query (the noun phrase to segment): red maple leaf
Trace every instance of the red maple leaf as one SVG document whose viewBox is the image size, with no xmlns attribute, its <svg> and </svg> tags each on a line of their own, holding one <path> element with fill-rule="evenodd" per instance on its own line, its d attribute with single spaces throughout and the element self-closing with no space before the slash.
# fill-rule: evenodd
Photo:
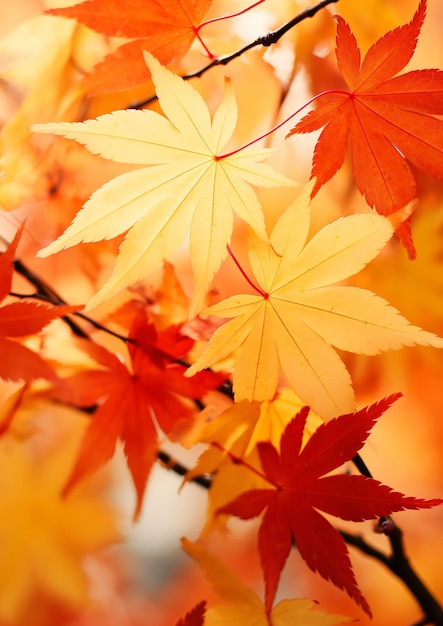
<svg viewBox="0 0 443 626">
<path fill-rule="evenodd" d="M 179 619 L 176 626 L 203 626 L 204 622 L 204 618 L 206 610 L 206 601 L 201 601 L 186 614 L 184 618 Z"/>
<path fill-rule="evenodd" d="M 407 161 L 443 181 L 443 121 L 432 116 L 443 114 L 443 71 L 432 69 L 411 71 L 397 76 L 413 56 L 426 11 L 426 0 L 422 0 L 411 22 L 387 33 L 370 48 L 361 64 L 357 42 L 348 25 L 341 17 L 337 17 L 336 55 L 339 69 L 350 90 L 326 92 L 319 97 L 317 108 L 306 115 L 288 134 L 311 132 L 323 128 L 314 151 L 312 175 L 317 177 L 314 193 L 333 176 L 343 163 L 348 144 L 350 144 L 354 177 L 358 188 L 370 205 L 383 215 L 389 215 L 403 208 L 417 197 L 415 179 Z M 415 250 L 408 220 L 398 227 L 397 233 L 411 258 L 415 258 Z"/>
<path fill-rule="evenodd" d="M 307 565 L 326 579 L 343 589 L 370 615 L 370 608 L 356 583 L 345 542 L 339 533 L 318 511 L 322 511 L 345 520 L 360 521 L 386 516 L 393 512 L 408 509 L 430 508 L 443 502 L 443 500 L 424 500 L 405 496 L 373 479 L 358 475 L 325 475 L 355 456 L 363 445 L 377 419 L 401 394 L 395 394 L 355 413 L 343 415 L 320 426 L 301 450 L 303 432 L 310 408 L 304 407 L 285 429 L 280 442 L 280 454 L 270 442 L 259 442 L 257 446 L 264 477 L 273 488 L 252 490 L 242 494 L 230 503 L 219 509 L 218 513 L 233 515 L 245 519 L 255 517 L 265 510 L 258 537 L 258 547 L 265 578 L 265 599 L 267 610 L 271 609 L 277 588 L 280 574 L 294 542 Z"/>
<path fill-rule="evenodd" d="M 52 321 L 67 314 L 80 310 L 83 307 L 63 305 L 57 306 L 25 300 L 7 304 L 0 308 L 0 379 L 16 381 L 22 380 L 29 381 L 40 378 L 56 380 L 56 373 L 44 359 L 36 353 L 12 338 L 24 337 L 38 333 Z M 14 269 L 14 260 L 17 248 L 24 226 L 22 225 L 18 230 L 13 240 L 4 253 L 0 255 L 0 302 L 11 292 Z"/>
<path fill-rule="evenodd" d="M 198 33 L 198 29 L 210 7 L 212 0 L 127 0 L 86 0 L 85 2 L 64 8 L 46 10 L 46 13 L 76 19 L 81 23 L 104 35 L 130 38 L 134 40 L 124 44 L 95 66 L 83 83 L 91 94 L 129 89 L 149 80 L 150 74 L 143 57 L 143 50 L 151 52 L 162 64 L 166 65 L 175 59 L 179 59 L 187 52 Z"/>
<path fill-rule="evenodd" d="M 141 508 L 146 484 L 158 450 L 157 430 L 152 414 L 165 435 L 172 439 L 176 438 L 190 425 L 195 414 L 195 406 L 188 399 L 199 399 L 209 390 L 219 387 L 225 379 L 225 375 L 206 371 L 197 379 L 184 378 L 186 366 L 174 361 L 187 353 L 194 343 L 192 339 L 181 335 L 177 325 L 158 333 L 152 323 L 148 323 L 144 315 L 140 313 L 135 317 L 130 334 L 128 347 L 131 363 L 131 370 L 114 354 L 91 342 L 85 342 L 83 348 L 101 367 L 78 373 L 54 387 L 51 393 L 52 397 L 81 407 L 98 406 L 85 432 L 75 465 L 64 489 L 65 494 L 81 479 L 97 470 L 113 457 L 118 438 L 123 442 L 128 465 L 137 492 L 137 502 L 134 517 L 138 518 Z"/>
</svg>

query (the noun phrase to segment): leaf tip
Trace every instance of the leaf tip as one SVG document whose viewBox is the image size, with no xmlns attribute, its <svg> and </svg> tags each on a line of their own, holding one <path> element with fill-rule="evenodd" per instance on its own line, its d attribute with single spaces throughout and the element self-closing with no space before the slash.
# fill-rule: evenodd
<svg viewBox="0 0 443 626">
<path fill-rule="evenodd" d="M 143 57 L 146 64 L 154 80 L 154 75 L 159 72 L 164 71 L 170 72 L 161 63 L 156 56 L 147 50 L 143 50 Z"/>
</svg>

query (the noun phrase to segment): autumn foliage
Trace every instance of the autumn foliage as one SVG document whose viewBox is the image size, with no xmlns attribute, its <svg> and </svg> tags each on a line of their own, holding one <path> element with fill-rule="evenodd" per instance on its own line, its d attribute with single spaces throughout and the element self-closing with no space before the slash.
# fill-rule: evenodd
<svg viewBox="0 0 443 626">
<path fill-rule="evenodd" d="M 316 4 L 303 0 L 188 0 L 26 0 L 19 6 L 0 7 L 0 212 L 0 547 L 0 626 L 222 626 L 331 626 L 335 624 L 443 624 L 441 565 L 442 481 L 442 336 L 443 78 L 440 30 L 443 18 L 439 0 L 367 0 L 324 0 Z"/>
</svg>

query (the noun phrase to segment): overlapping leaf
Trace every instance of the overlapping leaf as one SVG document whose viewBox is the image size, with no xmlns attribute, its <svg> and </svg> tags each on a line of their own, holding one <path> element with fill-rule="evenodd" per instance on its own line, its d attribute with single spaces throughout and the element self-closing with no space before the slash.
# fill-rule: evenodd
<svg viewBox="0 0 443 626">
<path fill-rule="evenodd" d="M 280 454 L 270 442 L 258 442 L 258 450 L 264 475 L 272 488 L 252 490 L 238 496 L 234 501 L 221 508 L 218 512 L 248 519 L 265 512 L 259 531 L 258 546 L 265 577 L 266 591 L 265 606 L 269 611 L 273 603 L 280 575 L 294 541 L 302 557 L 310 568 L 343 589 L 370 615 L 369 605 L 357 585 L 352 569 L 345 542 L 339 533 L 318 511 L 322 511 L 345 520 L 358 521 L 373 519 L 406 509 L 428 508 L 441 504 L 443 500 L 425 500 L 407 497 L 372 479 L 354 475 L 325 475 L 354 457 L 362 447 L 376 421 L 400 394 L 396 394 L 353 414 L 342 415 L 319 427 L 302 450 L 302 439 L 309 408 L 305 406 L 286 428 L 280 441 Z"/>
<path fill-rule="evenodd" d="M 137 493 L 136 518 L 140 512 L 146 483 L 157 453 L 158 445 L 157 429 L 151 417 L 152 412 L 162 431 L 171 438 L 177 437 L 189 426 L 195 411 L 189 400 L 201 398 L 207 390 L 216 388 L 222 384 L 224 376 L 205 371 L 195 383 L 183 377 L 185 366 L 174 362 L 191 348 L 193 341 L 180 335 L 178 327 L 171 327 L 158 334 L 152 324 L 148 324 L 143 314 L 135 318 L 130 335 L 132 342 L 129 347 L 132 371 L 125 366 L 116 355 L 89 341 L 83 348 L 100 365 L 99 369 L 77 373 L 54 388 L 52 396 L 63 401 L 84 407 L 98 406 L 85 433 L 75 466 L 65 488 L 66 493 L 81 479 L 101 467 L 112 458 L 118 438 L 124 443 L 124 450 Z"/>
<path fill-rule="evenodd" d="M 123 37 L 133 39 L 123 44 L 96 66 L 86 77 L 84 84 L 90 94 L 94 94 L 106 91 L 117 91 L 134 87 L 148 80 L 150 73 L 143 59 L 143 51 L 150 51 L 165 66 L 174 59 L 180 59 L 188 50 L 196 36 L 197 30 L 212 4 L 212 0 L 189 0 L 185 3 L 181 0 L 87 0 L 73 6 L 47 10 L 48 14 L 77 19 L 81 23 L 98 32 L 108 36 Z"/>
<path fill-rule="evenodd" d="M 411 22 L 388 33 L 372 46 L 361 63 L 357 42 L 348 25 L 342 18 L 338 17 L 336 54 L 338 65 L 350 91 L 332 91 L 321 96 L 317 108 L 306 115 L 289 134 L 310 132 L 325 127 L 318 140 L 314 155 L 312 173 L 317 179 L 315 191 L 334 175 L 343 162 L 348 144 L 351 148 L 353 172 L 357 186 L 370 205 L 383 215 L 389 215 L 403 208 L 417 196 L 416 185 L 408 161 L 437 178 L 443 181 L 443 121 L 434 115 L 443 115 L 443 72 L 436 69 L 412 71 L 397 76 L 413 56 L 426 11 L 426 0 L 421 0 L 417 11 Z M 408 221 L 397 231 L 412 258 L 415 254 Z"/>
<path fill-rule="evenodd" d="M 179 619 L 176 626 L 203 626 L 205 622 L 206 601 L 200 602 L 187 613 L 184 618 Z"/>
<path fill-rule="evenodd" d="M 278 387 L 280 368 L 294 391 L 323 419 L 354 410 L 354 397 L 349 374 L 332 346 L 347 351 L 369 355 L 416 344 L 443 347 L 443 339 L 412 325 L 384 300 L 369 291 L 349 286 L 328 286 L 356 273 L 375 257 L 391 236 L 392 228 L 388 220 L 376 214 L 361 214 L 342 218 L 320 230 L 304 248 L 310 222 L 310 198 L 312 182 L 281 217 L 275 226 L 269 242 L 250 233 L 249 260 L 258 284 L 256 295 L 236 295 L 204 310 L 203 314 L 233 319 L 224 324 L 214 333 L 204 353 L 188 371 L 187 376 L 209 366 L 237 349 L 233 375 L 236 400 L 270 400 Z"/>
<path fill-rule="evenodd" d="M 256 448 L 257 441 L 269 441 L 277 447 L 285 427 L 303 406 L 303 402 L 291 390 L 287 389 L 278 392 L 270 402 L 250 402 L 245 401 L 237 402 L 215 418 L 207 421 L 190 434 L 192 443 L 216 444 L 203 451 L 195 465 L 186 475 L 186 480 L 191 480 L 194 476 L 212 475 L 211 487 L 208 493 L 208 502 L 206 510 L 206 524 L 202 534 L 224 525 L 225 520 L 215 515 L 215 511 L 245 490 L 263 486 L 263 481 L 255 474 L 246 470 L 241 464 L 231 464 L 227 451 L 244 460 L 250 465 L 260 466 Z M 306 441 L 322 420 L 311 411 L 304 434 Z"/>
<path fill-rule="evenodd" d="M 151 56 L 146 56 L 162 108 L 168 118 L 151 111 L 120 111 L 81 123 L 68 123 L 37 125 L 34 130 L 62 135 L 85 145 L 90 151 L 117 161 L 139 165 L 156 165 L 124 174 L 107 183 L 94 194 L 78 214 L 69 228 L 56 241 L 39 253 L 45 256 L 83 241 L 95 241 L 111 238 L 130 229 L 121 247 L 112 276 L 88 305 L 93 307 L 102 300 L 159 268 L 183 241 L 190 228 L 190 244 L 195 283 L 192 311 L 198 309 L 213 277 L 226 255 L 226 244 L 230 241 L 233 225 L 233 211 L 260 235 L 265 237 L 264 222 L 260 204 L 250 185 L 263 186 L 294 184 L 268 166 L 257 162 L 268 156 L 269 150 L 250 148 L 222 159 L 222 149 L 233 133 L 237 118 L 237 109 L 232 88 L 227 85 L 224 99 L 211 121 L 208 109 L 203 99 L 193 87 L 163 67 Z"/>
<path fill-rule="evenodd" d="M 3 305 L 0 309 L 0 378 L 15 381 L 22 380 L 29 381 L 39 378 L 55 380 L 56 374 L 48 363 L 40 356 L 14 339 L 38 333 L 52 321 L 82 308 L 77 306 L 55 306 L 26 300 Z M 14 261 L 16 250 L 23 230 L 22 226 L 17 232 L 13 240 L 4 253 L 0 255 L 0 302 L 11 292 L 14 267 Z"/>
<path fill-rule="evenodd" d="M 347 623 L 349 619 L 341 616 L 328 614 L 322 611 L 314 610 L 314 602 L 306 599 L 294 599 L 281 601 L 274 607 L 265 607 L 255 592 L 241 581 L 237 577 L 220 559 L 206 551 L 201 545 L 182 539 L 182 545 L 186 552 L 196 560 L 220 597 L 224 604 L 212 607 L 207 610 L 205 621 L 205 626 L 291 626 L 295 625 L 312 626 L 330 626 Z"/>
</svg>

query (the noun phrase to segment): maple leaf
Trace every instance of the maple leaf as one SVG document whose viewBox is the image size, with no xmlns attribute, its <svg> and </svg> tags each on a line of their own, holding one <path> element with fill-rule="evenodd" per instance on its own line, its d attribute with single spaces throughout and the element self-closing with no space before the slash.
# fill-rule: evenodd
<svg viewBox="0 0 443 626">
<path fill-rule="evenodd" d="M 227 452 L 247 461 L 248 466 L 260 466 L 256 447 L 257 441 L 269 441 L 277 446 L 285 427 L 304 404 L 290 389 L 278 391 L 271 401 L 253 402 L 241 401 L 234 404 L 218 416 L 196 427 L 190 437 L 192 444 L 212 444 L 199 457 L 194 467 L 186 473 L 185 481 L 192 480 L 195 476 L 212 475 L 211 486 L 208 492 L 208 501 L 206 509 L 206 524 L 200 535 L 225 525 L 226 520 L 215 514 L 216 510 L 245 490 L 263 486 L 263 480 L 240 465 L 231 463 Z M 321 421 L 311 410 L 304 433 L 306 441 Z"/>
<path fill-rule="evenodd" d="M 287 424 L 304 405 L 300 398 L 290 389 L 280 389 L 270 401 L 254 402 L 250 403 L 246 401 L 236 402 L 215 418 L 200 424 L 192 435 L 192 443 L 210 443 L 217 440 L 224 448 L 232 451 L 238 456 L 248 455 L 252 452 L 258 441 L 269 441 L 277 445 Z M 311 431 L 323 421 L 312 412 L 309 419 Z"/>
<path fill-rule="evenodd" d="M 0 618 L 2 623 L 15 624 L 31 623 L 28 610 L 35 610 L 35 598 L 37 593 L 42 593 L 66 605 L 77 608 L 88 601 L 88 583 L 83 564 L 84 557 L 118 540 L 119 535 L 114 517 L 114 512 L 97 498 L 97 491 L 91 491 L 89 484 L 64 500 L 59 495 L 72 458 L 70 441 L 59 441 L 56 449 L 49 450 L 37 461 L 22 444 L 15 445 L 10 438 L 0 446 L 1 467 L 0 486 L 2 497 L 0 503 L 0 531 L 2 550 L 2 558 L 0 568 Z"/>
<path fill-rule="evenodd" d="M 121 247 L 112 276 L 90 302 L 89 308 L 160 267 L 182 242 L 190 227 L 190 244 L 195 283 L 191 311 L 198 309 L 213 277 L 227 253 L 226 244 L 230 241 L 233 225 L 232 210 L 259 234 L 265 238 L 264 221 L 260 203 L 249 185 L 266 186 L 294 184 L 269 166 L 257 162 L 269 155 L 269 150 L 250 147 L 230 156 L 223 157 L 221 150 L 233 133 L 238 118 L 233 88 L 227 84 L 224 98 L 212 120 L 205 102 L 195 89 L 147 54 L 146 60 L 150 68 L 161 106 L 168 118 L 149 110 L 118 111 L 81 123 L 62 123 L 35 125 L 33 130 L 58 134 L 82 143 L 92 152 L 117 161 L 139 165 L 158 164 L 153 167 L 136 170 L 117 177 L 96 191 L 65 232 L 54 242 L 39 252 L 39 256 L 46 256 L 77 243 L 112 238 L 130 228 Z"/>
<path fill-rule="evenodd" d="M 375 256 L 392 235 L 392 227 L 387 218 L 374 214 L 358 214 L 338 219 L 318 232 L 304 248 L 310 223 L 310 192 L 315 181 L 311 181 L 276 223 L 269 241 L 265 241 L 250 233 L 249 260 L 259 286 L 253 286 L 258 295 L 235 295 L 203 310 L 202 315 L 232 319 L 216 330 L 202 355 L 187 372 L 187 376 L 207 367 L 236 350 L 233 381 L 236 400 L 270 400 L 278 387 L 280 368 L 299 397 L 323 419 L 354 410 L 354 396 L 348 371 L 332 346 L 348 351 L 367 355 L 415 344 L 443 347 L 443 339 L 412 325 L 393 307 L 370 291 L 350 286 L 327 286 L 358 272 Z"/>
<path fill-rule="evenodd" d="M 37 333 L 46 327 L 51 321 L 84 308 L 80 306 L 71 306 L 65 305 L 55 306 L 27 301 L 21 301 L 3 305 L 0 309 L 0 352 L 2 356 L 0 360 L 0 378 L 13 381 L 23 380 L 28 381 L 40 378 L 55 380 L 57 375 L 46 361 L 30 349 L 11 338 L 23 337 Z M 24 226 L 23 224 L 18 230 L 13 240 L 4 253 L 0 255 L 0 301 L 4 300 L 11 290 L 14 267 L 14 259 L 17 248 Z"/>
<path fill-rule="evenodd" d="M 280 442 L 280 454 L 270 442 L 259 442 L 257 445 L 264 476 L 273 488 L 248 491 L 218 510 L 219 514 L 234 515 L 243 519 L 251 519 L 266 509 L 259 531 L 258 546 L 266 584 L 266 608 L 272 606 L 281 572 L 294 541 L 302 557 L 310 568 L 343 589 L 370 615 L 370 608 L 356 583 L 345 542 L 339 533 L 318 511 L 322 511 L 345 520 L 358 521 L 373 519 L 406 509 L 428 508 L 441 504 L 443 499 L 424 500 L 405 496 L 373 479 L 355 475 L 325 475 L 354 457 L 362 447 L 376 421 L 401 394 L 394 394 L 355 413 L 340 416 L 320 426 L 302 450 L 302 437 L 310 407 L 304 407 L 285 429 Z"/>
<path fill-rule="evenodd" d="M 443 72 L 437 69 L 415 70 L 396 76 L 405 66 L 413 55 L 426 12 L 426 0 L 421 0 L 418 9 L 410 23 L 387 33 L 372 46 L 361 63 L 357 42 L 348 25 L 341 17 L 337 17 L 337 44 L 336 53 L 338 65 L 350 91 L 332 91 L 321 95 L 317 108 L 309 113 L 291 130 L 289 134 L 310 132 L 325 127 L 321 133 L 314 152 L 312 175 L 317 178 L 314 193 L 334 175 L 343 162 L 348 143 L 351 147 L 353 173 L 358 188 L 370 205 L 383 215 L 389 215 L 403 208 L 417 196 L 415 180 L 407 161 L 443 181 L 443 121 L 432 115 L 443 115 Z M 412 259 L 415 255 L 408 220 L 396 230 Z"/>
<path fill-rule="evenodd" d="M 223 562 L 214 555 L 209 553 L 200 545 L 183 538 L 182 545 L 184 549 L 204 570 L 206 578 L 209 580 L 220 597 L 227 604 L 208 608 L 205 619 L 205 626 L 219 626 L 226 624 L 233 626 L 289 626 L 295 624 L 306 626 L 330 626 L 350 622 L 349 618 L 341 616 L 328 614 L 322 611 L 312 610 L 316 604 L 309 599 L 294 599 L 281 601 L 275 607 L 266 609 L 257 595 L 251 588 L 246 586 Z"/>
<path fill-rule="evenodd" d="M 152 412 L 162 431 L 172 439 L 179 437 L 189 425 L 195 410 L 189 399 L 201 398 L 207 390 L 219 387 L 225 379 L 225 375 L 206 372 L 194 384 L 183 376 L 186 367 L 173 360 L 186 354 L 193 345 L 193 341 L 180 335 L 177 327 L 167 329 L 158 334 L 153 325 L 148 323 L 143 315 L 137 315 L 134 320 L 129 337 L 132 342 L 128 347 L 131 360 L 132 372 L 116 356 L 97 344 L 87 342 L 83 349 L 99 363 L 100 368 L 78 373 L 56 385 L 51 393 L 52 397 L 78 406 L 89 407 L 98 404 L 81 444 L 77 460 L 70 477 L 65 486 L 65 494 L 84 477 L 97 470 L 113 457 L 117 440 L 122 440 L 129 469 L 136 489 L 137 500 L 134 518 L 138 517 L 142 505 L 145 488 L 158 448 L 158 438 L 156 426 L 151 417 Z"/>
<path fill-rule="evenodd" d="M 212 0 L 189 0 L 185 3 L 181 0 L 87 0 L 73 6 L 46 10 L 47 14 L 73 18 L 92 29 L 107 36 L 131 38 L 133 41 L 125 43 L 99 63 L 87 74 L 83 83 L 91 95 L 106 91 L 116 91 L 128 89 L 147 81 L 150 76 L 149 70 L 143 58 L 143 51 L 150 51 L 164 66 L 185 55 L 198 33 L 198 29 L 212 4 Z"/>
<path fill-rule="evenodd" d="M 186 614 L 184 618 L 179 619 L 176 626 L 203 626 L 205 622 L 206 603 L 205 601 L 201 601 Z"/>
</svg>

